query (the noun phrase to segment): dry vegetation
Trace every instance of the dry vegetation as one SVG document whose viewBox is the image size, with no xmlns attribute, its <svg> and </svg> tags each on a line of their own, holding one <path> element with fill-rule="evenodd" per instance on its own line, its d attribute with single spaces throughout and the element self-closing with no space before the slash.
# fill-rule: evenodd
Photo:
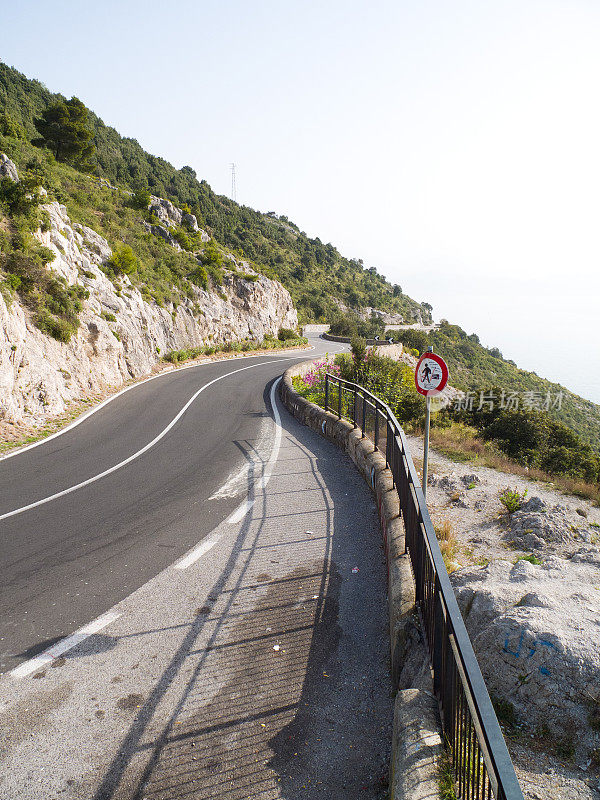
<svg viewBox="0 0 600 800">
<path fill-rule="evenodd" d="M 553 476 L 539 469 L 526 467 L 509 458 L 492 444 L 477 437 L 475 430 L 459 423 L 455 423 L 447 428 L 431 428 L 430 439 L 432 447 L 453 461 L 474 463 L 478 466 L 484 466 L 508 473 L 550 484 L 563 492 L 591 500 L 600 505 L 600 488 L 596 485 L 564 476 Z"/>
</svg>

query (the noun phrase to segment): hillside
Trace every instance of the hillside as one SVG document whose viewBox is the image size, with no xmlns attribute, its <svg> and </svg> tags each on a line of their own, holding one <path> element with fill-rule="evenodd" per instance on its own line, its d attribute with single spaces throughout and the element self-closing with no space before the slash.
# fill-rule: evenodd
<svg viewBox="0 0 600 800">
<path fill-rule="evenodd" d="M 166 226 L 147 224 L 146 247 L 172 276 L 180 275 L 180 288 L 170 288 L 171 300 L 158 302 L 149 295 L 142 263 L 127 244 L 112 248 L 98 232 L 69 218 L 66 206 L 47 197 L 45 187 L 32 192 L 24 172 L 20 177 L 15 164 L 0 153 L 0 192 L 4 212 L 0 214 L 0 422 L 12 438 L 15 426 L 43 423 L 49 416 L 64 413 L 70 401 L 81 401 L 151 372 L 164 359 L 176 362 L 180 354 L 212 354 L 216 349 L 247 350 L 257 347 L 285 347 L 298 341 L 292 332 L 298 321 L 289 292 L 279 283 L 252 271 L 248 264 L 216 249 L 192 216 L 190 237 L 204 243 L 204 252 L 211 253 L 208 269 L 175 241 L 168 241 L 170 224 L 182 219 L 182 211 L 156 196 L 150 200 Z M 153 232 L 160 229 L 167 239 Z M 279 333 L 286 341 L 276 340 Z"/>
<path fill-rule="evenodd" d="M 40 331 L 65 341 L 77 330 L 82 299 L 79 295 L 88 291 L 86 269 L 62 271 L 70 287 L 53 298 L 44 268 L 57 266 L 39 244 L 50 221 L 42 206 L 50 200 L 63 205 L 71 227 L 84 226 L 104 240 L 108 256 L 96 264 L 119 300 L 129 292 L 138 293 L 148 308 L 176 320 L 180 309 L 194 319 L 189 342 L 182 332 L 164 348 L 179 349 L 207 342 L 209 334 L 203 305 L 229 301 L 228 288 L 235 284 L 235 293 L 257 281 L 279 280 L 290 293 L 301 322 L 313 321 L 343 322 L 352 316 L 346 311 L 363 312 L 371 308 L 402 316 L 406 320 L 431 320 L 431 305 L 414 301 L 371 268 L 365 269 L 360 261 L 344 258 L 332 245 L 307 237 L 288 218 L 247 208 L 217 194 L 188 167 L 177 168 L 143 150 L 137 141 L 123 137 L 82 106 L 95 150 L 92 162 L 84 170 L 56 159 L 50 150 L 32 144 L 39 134 L 34 123 L 52 103 L 65 99 L 0 62 L 0 149 L 14 162 L 21 179 L 20 189 L 5 181 L 0 210 L 0 288 L 8 305 L 17 294 L 25 306 L 31 306 L 32 286 L 36 305 L 32 319 Z M 600 407 L 506 360 L 496 348 L 484 348 L 477 337 L 445 322 L 428 336 L 415 330 L 397 332 L 399 340 L 422 351 L 430 343 L 448 361 L 454 386 L 476 394 L 491 387 L 527 395 L 530 401 L 544 404 L 550 394 L 549 414 L 575 431 L 596 450 L 600 452 Z M 216 327 L 212 335 L 222 339 L 248 336 L 251 328 L 244 324 L 229 332 Z M 47 197 L 33 197 L 39 184 L 47 190 Z M 273 320 L 259 331 L 274 330 Z M 109 308 L 99 312 L 113 316 Z"/>
<path fill-rule="evenodd" d="M 249 261 L 260 272 L 281 281 L 290 292 L 299 313 L 300 322 L 331 320 L 340 302 L 352 308 L 368 306 L 401 314 L 406 321 L 430 320 L 431 306 L 419 304 L 404 294 L 399 286 L 393 286 L 372 267 L 365 269 L 361 261 L 343 257 L 334 246 L 308 237 L 291 221 L 272 212 L 262 213 L 215 194 L 205 181 L 197 179 L 195 171 L 188 166 L 177 169 L 163 159 L 147 153 L 135 139 L 122 137 L 91 111 L 88 118 L 96 151 L 93 173 L 113 185 L 132 190 L 146 188 L 154 195 L 169 199 L 178 207 L 188 206 L 198 222 L 215 240 Z M 52 93 L 38 81 L 28 79 L 16 70 L 0 63 L 0 114 L 5 113 L 21 129 L 27 141 L 38 135 L 33 122 L 45 108 L 63 97 Z M 77 187 L 55 187 L 72 214 L 69 201 L 78 203 L 81 214 L 91 200 L 85 194 L 92 186 L 80 180 Z M 0 135 L 0 148 L 19 164 L 19 156 Z M 38 149 L 38 156 L 50 163 L 47 152 L 42 155 Z M 101 213 L 107 213 L 108 209 L 95 208 Z"/>
</svg>

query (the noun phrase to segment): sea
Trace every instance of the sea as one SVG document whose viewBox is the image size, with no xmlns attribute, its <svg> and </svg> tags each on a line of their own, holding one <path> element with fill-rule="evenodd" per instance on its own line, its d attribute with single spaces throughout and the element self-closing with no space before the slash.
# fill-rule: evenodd
<svg viewBox="0 0 600 800">
<path fill-rule="evenodd" d="M 488 347 L 498 347 L 505 358 L 513 359 L 518 366 L 564 386 L 584 398 L 600 405 L 600 316 L 597 296 L 583 295 L 575 297 L 547 297 L 515 296 L 505 301 L 495 293 L 489 293 L 473 296 L 450 295 L 445 293 L 434 306 L 434 315 L 437 320 L 444 317 L 459 325 L 469 333 L 477 333 L 482 343 Z"/>
</svg>

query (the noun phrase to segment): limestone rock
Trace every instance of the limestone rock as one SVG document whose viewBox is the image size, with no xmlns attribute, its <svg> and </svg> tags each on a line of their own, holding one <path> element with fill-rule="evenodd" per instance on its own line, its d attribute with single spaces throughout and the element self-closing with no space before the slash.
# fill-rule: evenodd
<svg viewBox="0 0 600 800">
<path fill-rule="evenodd" d="M 182 222 L 188 226 L 191 230 L 195 232 L 199 231 L 199 226 L 198 226 L 196 217 L 193 214 L 184 212 L 182 215 Z"/>
<path fill-rule="evenodd" d="M 6 177 L 15 182 L 19 181 L 17 168 L 15 164 L 4 153 L 0 153 L 0 177 Z"/>
<path fill-rule="evenodd" d="M 44 334 L 34 326 L 30 312 L 15 297 L 9 307 L 0 294 L 0 421 L 41 423 L 46 417 L 63 412 L 70 401 L 122 384 L 127 379 L 148 374 L 164 354 L 172 350 L 248 338 L 262 340 L 266 334 L 276 335 L 280 327 L 293 328 L 297 327 L 297 315 L 288 292 L 282 285 L 263 276 L 252 282 L 229 275 L 219 294 L 194 287 L 194 298 L 182 298 L 179 306 L 165 308 L 146 302 L 137 288 L 124 275 L 120 295 L 100 267 L 113 254 L 107 241 L 89 227 L 71 223 L 64 205 L 54 202 L 43 205 L 50 218 L 50 230 L 35 233 L 37 239 L 56 255 L 50 269 L 63 276 L 69 285 L 82 284 L 90 293 L 79 316 L 80 328 L 67 344 L 61 343 Z M 171 220 L 177 216 L 171 203 L 160 204 Z M 239 267 L 249 272 L 243 261 Z"/>
<path fill-rule="evenodd" d="M 173 226 L 175 227 L 181 224 L 183 214 L 181 210 L 177 208 L 167 199 L 151 196 L 151 202 L 149 208 L 150 212 L 156 216 L 166 227 Z"/>
<path fill-rule="evenodd" d="M 590 717 L 600 697 L 600 550 L 593 547 L 582 549 L 569 559 L 549 557 L 539 566 L 520 559 L 515 565 L 503 560 L 492 561 L 487 567 L 466 568 L 453 573 L 451 579 L 486 682 L 491 692 L 514 706 L 519 719 L 533 729 L 547 726 L 557 738 L 576 731 L 577 743 L 586 751 L 599 747 L 598 734 L 590 724 Z"/>
<path fill-rule="evenodd" d="M 508 533 L 508 540 L 515 546 L 530 550 L 543 549 L 551 543 L 567 543 L 580 541 L 588 543 L 592 542 L 592 532 L 586 519 L 578 515 L 571 509 L 559 504 L 549 509 L 539 497 L 532 497 L 520 510 L 513 512 L 510 516 L 510 529 Z"/>
</svg>

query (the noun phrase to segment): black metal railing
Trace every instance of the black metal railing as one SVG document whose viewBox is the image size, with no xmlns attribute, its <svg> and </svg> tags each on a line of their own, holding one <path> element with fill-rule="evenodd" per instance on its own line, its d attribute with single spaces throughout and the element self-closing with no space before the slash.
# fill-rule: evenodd
<svg viewBox="0 0 600 800">
<path fill-rule="evenodd" d="M 417 606 L 422 622 L 431 664 L 434 689 L 439 705 L 445 742 L 451 754 L 457 797 L 466 800 L 523 800 L 522 792 L 450 582 L 416 470 L 409 452 L 405 435 L 390 408 L 362 386 L 328 374 L 325 379 L 325 408 L 350 421 L 384 454 L 392 474 L 404 523 L 406 550 L 409 554 L 415 585 Z"/>
</svg>

